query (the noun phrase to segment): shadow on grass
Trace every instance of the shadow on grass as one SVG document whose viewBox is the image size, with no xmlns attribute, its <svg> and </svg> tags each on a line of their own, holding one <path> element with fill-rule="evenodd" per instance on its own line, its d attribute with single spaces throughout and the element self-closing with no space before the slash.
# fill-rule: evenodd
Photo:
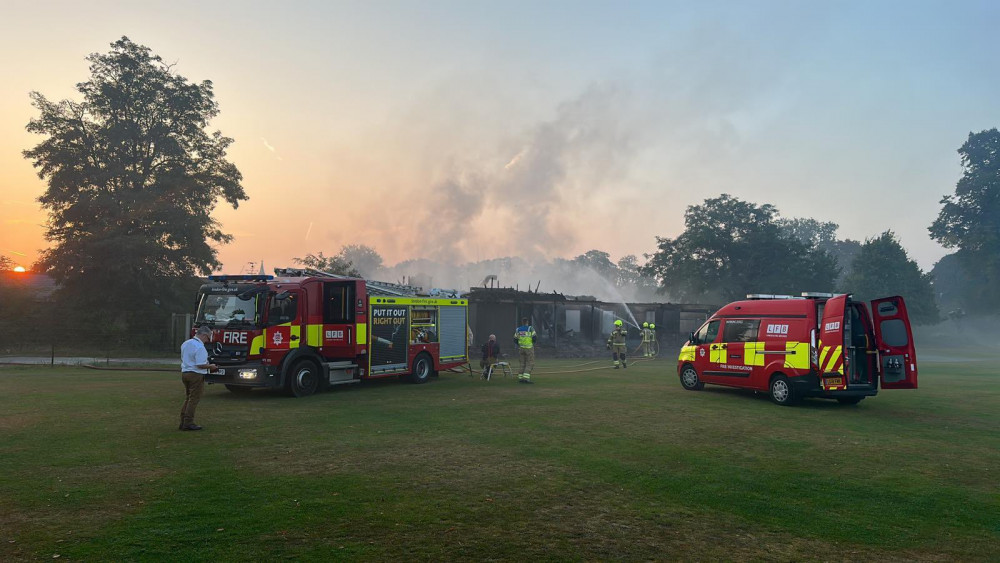
<svg viewBox="0 0 1000 563">
<path fill-rule="evenodd" d="M 770 397 L 766 392 L 735 388 L 708 385 L 701 392 L 719 396 L 730 396 L 743 400 L 754 400 L 762 402 L 771 403 Z M 809 397 L 804 399 L 793 407 L 794 408 L 813 410 L 856 408 L 858 404 L 854 405 L 842 404 L 835 400 Z M 774 407 L 780 408 L 779 404 Z"/>
<path fill-rule="evenodd" d="M 246 388 L 241 390 L 218 395 L 213 395 L 213 399 L 228 401 L 267 401 L 283 399 L 296 399 L 288 394 L 286 390 L 277 388 Z M 414 385 L 396 376 L 372 380 L 363 380 L 357 383 L 334 385 L 325 390 L 317 391 L 314 395 L 319 396 L 337 393 L 343 393 L 361 389 L 379 389 L 400 386 L 407 386 Z M 211 384 L 206 388 L 225 388 L 225 384 Z M 436 379 L 431 379 L 426 385 L 433 385 Z M 304 397 L 297 400 L 308 401 L 310 397 Z"/>
</svg>

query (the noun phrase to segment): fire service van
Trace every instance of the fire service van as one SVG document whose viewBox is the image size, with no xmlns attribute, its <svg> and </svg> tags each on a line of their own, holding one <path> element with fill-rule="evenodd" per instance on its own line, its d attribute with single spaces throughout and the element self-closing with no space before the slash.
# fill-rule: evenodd
<svg viewBox="0 0 1000 563">
<path fill-rule="evenodd" d="M 748 295 L 747 300 L 730 303 L 716 312 L 695 332 L 681 350 L 678 360 L 678 373 L 682 386 L 689 390 L 701 390 L 706 383 L 764 391 L 779 405 L 792 405 L 807 397 L 831 398 L 845 404 L 858 404 L 864 397 L 877 395 L 879 389 L 917 389 L 917 368 L 913 338 L 903 297 L 895 296 L 872 301 L 870 311 L 864 302 L 852 301 L 850 294 L 803 293 L 801 297 L 778 295 Z"/>
<path fill-rule="evenodd" d="M 415 383 L 425 383 L 435 372 L 467 364 L 467 299 L 424 296 L 414 287 L 340 276 L 304 269 L 275 269 L 276 276 L 213 276 L 199 290 L 195 327 L 210 326 L 214 339 L 207 344 L 210 362 L 219 365 L 219 370 L 206 376 L 206 382 L 224 384 L 230 391 L 239 392 L 260 388 L 278 388 L 300 398 L 332 385 L 354 383 L 364 379 L 404 377 Z"/>
</svg>

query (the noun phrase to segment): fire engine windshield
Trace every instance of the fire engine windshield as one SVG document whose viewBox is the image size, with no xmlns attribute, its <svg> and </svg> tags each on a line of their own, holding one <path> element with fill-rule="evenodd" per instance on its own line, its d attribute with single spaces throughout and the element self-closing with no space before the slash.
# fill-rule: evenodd
<svg viewBox="0 0 1000 563">
<path fill-rule="evenodd" d="M 196 322 L 200 324 L 210 324 L 214 326 L 243 325 L 256 325 L 259 317 L 257 308 L 259 294 L 250 295 L 245 297 L 231 294 L 215 294 L 207 293 L 202 295 L 198 310 Z"/>
</svg>

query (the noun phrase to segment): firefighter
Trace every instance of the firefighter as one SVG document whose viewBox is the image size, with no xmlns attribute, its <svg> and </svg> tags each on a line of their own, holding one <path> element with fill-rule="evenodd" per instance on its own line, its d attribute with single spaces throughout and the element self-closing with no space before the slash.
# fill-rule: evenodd
<svg viewBox="0 0 1000 563">
<path fill-rule="evenodd" d="M 521 325 L 516 328 L 514 337 L 518 347 L 520 359 L 520 371 L 518 375 L 518 379 L 519 383 L 528 384 L 534 383 L 530 380 L 530 373 L 534 366 L 534 352 L 533 348 L 536 338 L 536 334 L 527 317 L 521 318 Z"/>
<path fill-rule="evenodd" d="M 650 323 L 649 330 L 649 335 L 650 357 L 656 357 L 658 350 L 658 343 L 656 338 L 655 323 Z"/>
<path fill-rule="evenodd" d="M 627 331 L 623 325 L 623 321 L 619 319 L 614 322 L 615 328 L 610 335 L 607 344 L 607 348 L 613 351 L 614 364 L 614 369 L 619 369 L 619 363 L 622 368 L 627 368 L 626 351 L 626 343 Z"/>
<path fill-rule="evenodd" d="M 643 322 L 642 328 L 640 332 L 641 338 L 641 346 L 644 357 L 649 357 L 651 356 L 649 340 L 650 335 L 648 322 Z"/>
</svg>

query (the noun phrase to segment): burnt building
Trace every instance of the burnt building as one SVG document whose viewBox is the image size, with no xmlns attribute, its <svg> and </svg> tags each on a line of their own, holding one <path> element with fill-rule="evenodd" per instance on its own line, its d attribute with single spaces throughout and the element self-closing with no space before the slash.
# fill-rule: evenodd
<svg viewBox="0 0 1000 563">
<path fill-rule="evenodd" d="M 513 333 L 523 317 L 528 317 L 538 336 L 537 345 L 543 348 L 553 348 L 559 356 L 586 356 L 600 353 L 616 319 L 623 319 L 630 327 L 630 345 L 638 345 L 640 335 L 635 325 L 641 326 L 643 322 L 656 323 L 657 340 L 662 348 L 679 344 L 689 333 L 697 328 L 717 307 L 709 305 L 661 303 L 612 303 L 600 301 L 591 296 L 568 296 L 558 293 L 540 293 L 504 288 L 473 287 L 468 294 L 470 325 L 474 333 L 474 347 L 483 344 L 490 334 L 496 334 L 502 346 L 509 351 L 513 343 Z"/>
</svg>

